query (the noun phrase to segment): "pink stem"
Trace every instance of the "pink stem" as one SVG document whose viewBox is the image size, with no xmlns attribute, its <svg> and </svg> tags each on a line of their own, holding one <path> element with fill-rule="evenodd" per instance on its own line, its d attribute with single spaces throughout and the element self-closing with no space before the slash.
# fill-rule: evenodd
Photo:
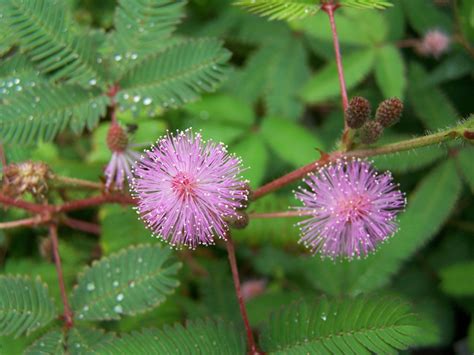
<svg viewBox="0 0 474 355">
<path fill-rule="evenodd" d="M 73 229 L 92 234 L 99 235 L 101 234 L 101 230 L 100 226 L 94 223 L 92 223 L 80 220 L 75 219 L 70 217 L 64 216 L 61 220 L 62 223 L 67 226 Z"/>
<path fill-rule="evenodd" d="M 257 348 L 253 335 L 251 327 L 249 322 L 245 305 L 241 291 L 241 287 L 240 282 L 238 269 L 235 254 L 235 250 L 233 241 L 229 232 L 227 238 L 226 246 L 227 246 L 228 257 L 231 268 L 235 289 L 241 313 L 246 331 L 247 338 L 249 349 L 250 349 L 249 354 L 255 355 L 261 353 Z"/>
<path fill-rule="evenodd" d="M 334 13 L 338 6 L 339 5 L 331 3 L 325 3 L 321 8 L 328 14 L 332 33 L 334 50 L 335 54 L 339 80 L 342 102 L 343 109 L 346 110 L 348 105 L 348 99 L 344 74 L 342 62 L 342 59 L 336 26 L 335 21 Z"/>
<path fill-rule="evenodd" d="M 63 317 L 65 323 L 66 329 L 70 329 L 73 325 L 73 313 L 71 309 L 69 304 L 65 287 L 60 257 L 59 252 L 57 230 L 57 226 L 54 222 L 49 225 L 49 232 L 52 243 L 54 259 L 56 267 L 61 295 L 62 300 L 64 309 Z"/>
</svg>

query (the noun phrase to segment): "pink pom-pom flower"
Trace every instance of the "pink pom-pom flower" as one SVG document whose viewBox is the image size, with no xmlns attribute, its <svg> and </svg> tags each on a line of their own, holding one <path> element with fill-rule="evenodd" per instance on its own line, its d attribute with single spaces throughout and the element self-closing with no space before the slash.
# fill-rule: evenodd
<svg viewBox="0 0 474 355">
<path fill-rule="evenodd" d="M 135 196 L 138 200 L 137 209 L 142 219 L 150 230 L 158 237 L 176 247 L 186 246 L 193 249 L 200 244 L 208 245 L 214 243 L 214 235 L 225 239 L 228 228 L 228 220 L 241 217 L 237 210 L 244 207 L 248 197 L 247 183 L 240 176 L 242 171 L 240 158 L 228 153 L 225 145 L 203 140 L 200 134 L 189 129 L 183 132 L 178 132 L 174 135 L 169 134 L 160 139 L 153 147 L 142 156 L 135 166 L 132 188 Z"/>
<path fill-rule="evenodd" d="M 309 189 L 300 188 L 295 196 L 303 203 L 303 207 L 297 207 L 301 215 L 309 217 L 298 223 L 302 234 L 300 241 L 314 252 L 331 258 L 344 257 L 351 259 L 355 257 L 365 256 L 376 248 L 378 244 L 386 240 L 396 232 L 398 227 L 396 220 L 397 214 L 403 210 L 406 204 L 405 196 L 394 183 L 390 173 L 378 174 L 369 162 L 358 159 L 346 160 L 344 159 L 322 167 L 316 172 L 310 174 L 303 180 Z"/>
</svg>

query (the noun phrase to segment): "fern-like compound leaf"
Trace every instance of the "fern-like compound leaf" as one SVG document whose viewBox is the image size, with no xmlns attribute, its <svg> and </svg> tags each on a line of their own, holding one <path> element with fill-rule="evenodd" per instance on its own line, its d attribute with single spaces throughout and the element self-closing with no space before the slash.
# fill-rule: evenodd
<svg viewBox="0 0 474 355">
<path fill-rule="evenodd" d="M 26 334 L 27 335 L 49 323 L 55 317 L 56 313 L 54 302 L 49 295 L 47 286 L 40 279 L 32 280 L 26 277 L 16 276 L 0 276 L 0 336 L 12 335 L 15 337 Z"/>
<path fill-rule="evenodd" d="M 48 332 L 42 336 L 34 342 L 24 351 L 24 355 L 37 355 L 50 354 L 61 355 L 65 354 L 64 346 L 64 342 L 65 338 L 64 333 L 59 329 L 55 329 Z"/>
<path fill-rule="evenodd" d="M 320 5 L 312 0 L 239 0 L 234 3 L 235 5 L 240 6 L 255 14 L 267 17 L 271 20 L 292 20 L 301 19 L 315 14 L 320 9 Z"/>
<path fill-rule="evenodd" d="M 74 132 L 79 133 L 86 127 L 90 129 L 95 126 L 99 118 L 105 114 L 108 101 L 108 98 L 97 90 L 86 90 L 77 85 L 66 84 L 57 86 L 45 83 L 23 88 L 21 93 L 5 98 L 0 108 L 0 137 L 6 142 L 23 144 L 32 143 L 38 140 L 51 140 L 61 131 L 69 126 Z"/>
<path fill-rule="evenodd" d="M 185 327 L 177 323 L 174 327 L 166 326 L 162 330 L 148 329 L 142 331 L 124 335 L 120 338 L 117 338 L 110 342 L 105 343 L 95 351 L 99 354 L 176 354 L 236 355 L 240 355 L 245 353 L 245 343 L 240 332 L 236 330 L 233 326 L 223 321 L 203 320 L 190 321 Z"/>
<path fill-rule="evenodd" d="M 167 295 L 171 294 L 179 284 L 175 277 L 181 264 L 169 260 L 171 252 L 169 249 L 163 249 L 158 246 L 142 245 L 137 247 L 133 247 L 118 253 L 102 259 L 86 269 L 79 277 L 78 284 L 74 289 L 71 300 L 77 320 L 106 320 L 119 319 L 124 315 L 132 315 L 145 312 L 155 307 L 164 301 Z"/>
<path fill-rule="evenodd" d="M 197 99 L 202 92 L 210 92 L 215 90 L 225 77 L 226 68 L 225 63 L 230 56 L 229 52 L 223 48 L 220 41 L 213 39 L 184 40 L 168 48 L 157 55 L 149 57 L 135 66 L 123 76 L 119 83 L 121 91 L 118 95 L 118 101 L 121 106 L 135 111 L 139 109 L 150 107 L 177 107 L 183 104 Z"/>
<path fill-rule="evenodd" d="M 74 328 L 70 329 L 68 335 L 66 345 L 68 350 L 68 354 L 73 355 L 88 354 L 95 353 L 95 351 L 100 344 L 105 343 L 112 341 L 114 337 L 111 333 L 107 333 L 100 329 L 80 327 L 75 326 Z"/>
<path fill-rule="evenodd" d="M 169 38 L 184 15 L 183 10 L 186 1 L 180 0 L 121 0 L 118 5 L 115 17 L 115 25 L 116 31 L 113 35 L 113 39 L 115 46 L 115 52 L 114 56 L 121 56 L 124 60 L 128 59 L 140 58 L 144 55 L 156 52 L 158 49 L 163 47 L 163 41 Z"/>
<path fill-rule="evenodd" d="M 340 0 L 340 2 L 343 6 L 364 9 L 385 9 L 385 8 L 393 6 L 391 2 L 383 0 Z"/>
<path fill-rule="evenodd" d="M 263 330 L 261 337 L 261 345 L 265 352 L 275 354 L 348 354 L 391 353 L 397 350 L 405 349 L 416 344 L 420 335 L 420 324 L 417 316 L 413 314 L 410 306 L 398 299 L 387 297 L 358 298 L 334 301 L 325 298 L 319 299 L 314 302 L 301 302 L 295 303 L 273 314 Z"/>
<path fill-rule="evenodd" d="M 87 36 L 79 35 L 72 22 L 64 4 L 60 2 L 54 2 L 47 0 L 7 0 L 4 7 L 7 22 L 12 33 L 17 39 L 21 47 L 35 64 L 41 72 L 49 75 L 54 80 L 63 79 L 84 85 L 96 85 L 103 76 L 97 60 L 98 56 L 92 43 Z"/>
</svg>

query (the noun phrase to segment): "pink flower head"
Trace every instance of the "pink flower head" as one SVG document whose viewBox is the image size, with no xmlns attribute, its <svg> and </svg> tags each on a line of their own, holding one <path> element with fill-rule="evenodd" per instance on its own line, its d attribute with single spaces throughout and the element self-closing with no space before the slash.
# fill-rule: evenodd
<svg viewBox="0 0 474 355">
<path fill-rule="evenodd" d="M 126 179 L 131 182 L 132 176 L 132 167 L 136 160 L 140 159 L 140 155 L 132 150 L 129 144 L 127 133 L 125 131 L 118 123 L 112 123 L 107 134 L 107 144 L 112 154 L 112 156 L 105 170 L 106 182 L 106 188 L 108 189 L 112 186 L 117 189 L 122 190 Z"/>
<path fill-rule="evenodd" d="M 185 131 L 163 137 L 148 151 L 141 158 L 134 170 L 135 178 L 133 184 L 133 189 L 138 200 L 137 210 L 149 229 L 159 237 L 177 247 L 186 246 L 193 249 L 200 244 L 208 245 L 214 243 L 213 235 L 224 239 L 228 230 L 227 219 L 238 218 L 237 209 L 242 208 L 248 197 L 247 183 L 240 178 L 242 160 L 228 153 L 225 146 L 211 141 L 204 141 L 199 133 L 193 133 L 190 128 Z"/>
<path fill-rule="evenodd" d="M 427 56 L 431 56 L 435 58 L 439 58 L 444 52 L 446 52 L 450 44 L 450 39 L 448 35 L 440 30 L 435 29 L 427 32 L 424 36 L 420 43 L 417 47 L 418 51 L 423 55 Z"/>
<path fill-rule="evenodd" d="M 340 161 L 321 167 L 317 172 L 309 174 L 307 178 L 303 180 L 310 189 L 300 189 L 296 194 L 296 198 L 303 202 L 304 207 L 297 207 L 303 216 L 310 215 L 308 219 L 298 223 L 302 233 L 301 241 L 314 252 L 332 258 L 343 256 L 350 258 L 364 256 L 376 248 L 378 244 L 392 236 L 397 230 L 396 216 L 406 206 L 406 200 L 403 193 L 399 191 L 394 183 L 390 173 L 378 174 L 369 162 L 358 159 Z"/>
</svg>

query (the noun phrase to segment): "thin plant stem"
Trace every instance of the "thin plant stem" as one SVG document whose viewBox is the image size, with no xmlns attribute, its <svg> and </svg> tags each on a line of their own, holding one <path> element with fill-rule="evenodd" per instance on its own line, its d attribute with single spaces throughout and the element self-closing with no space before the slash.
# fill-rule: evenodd
<svg viewBox="0 0 474 355">
<path fill-rule="evenodd" d="M 246 308 L 241 291 L 241 287 L 240 282 L 238 269 L 235 254 L 235 250 L 233 241 L 229 232 L 227 238 L 226 246 L 227 246 L 228 257 L 232 273 L 235 290 L 244 324 L 246 330 L 246 334 L 249 348 L 250 351 L 249 354 L 260 354 L 257 348 L 252 331 L 248 318 Z"/>
<path fill-rule="evenodd" d="M 331 2 L 332 3 L 325 3 L 321 8 L 327 13 L 329 18 L 332 35 L 336 62 L 339 82 L 341 94 L 342 105 L 344 112 L 347 108 L 348 104 L 348 99 L 346 86 L 343 68 L 339 42 L 338 37 L 334 14 L 335 11 L 338 7 L 338 5 Z M 345 128 L 347 125 L 345 121 Z"/>
<path fill-rule="evenodd" d="M 283 218 L 290 218 L 303 216 L 308 215 L 313 215 L 314 213 L 315 212 L 302 211 L 298 211 L 293 211 L 272 212 L 264 213 L 249 213 L 248 216 L 251 219 L 264 219 Z"/>
<path fill-rule="evenodd" d="M 61 222 L 65 225 L 73 229 L 88 233 L 90 234 L 99 235 L 101 234 L 101 229 L 99 225 L 97 224 L 84 221 L 65 216 L 61 217 Z"/>
<path fill-rule="evenodd" d="M 70 329 L 73 325 L 73 313 L 71 309 L 69 304 L 65 287 L 60 257 L 59 252 L 58 241 L 57 228 L 57 224 L 51 223 L 49 226 L 49 232 L 52 243 L 53 253 L 59 284 L 63 306 L 63 317 L 66 329 Z"/>
<path fill-rule="evenodd" d="M 63 176 L 55 176 L 54 175 L 53 180 L 60 184 L 76 187 L 80 188 L 101 190 L 103 188 L 103 184 L 81 179 Z"/>
<path fill-rule="evenodd" d="M 467 130 L 453 128 L 437 133 L 381 146 L 379 147 L 355 150 L 347 152 L 335 152 L 328 154 L 323 154 L 320 159 L 297 169 L 270 182 L 262 186 L 253 192 L 252 196 L 253 200 L 260 198 L 289 184 L 302 178 L 307 174 L 315 170 L 323 165 L 337 160 L 346 157 L 362 158 L 380 155 L 395 153 L 437 144 L 463 136 Z"/>
<path fill-rule="evenodd" d="M 2 194 L 0 192 L 0 205 L 15 207 L 34 213 L 42 213 L 47 211 L 50 210 L 51 206 L 38 204 L 33 203 L 21 200 L 18 200 Z"/>
<path fill-rule="evenodd" d="M 46 215 L 36 215 L 36 216 L 19 220 L 4 222 L 0 223 L 0 229 L 8 229 L 22 227 L 33 227 L 46 222 L 50 219 L 50 217 Z"/>
<path fill-rule="evenodd" d="M 133 205 L 137 202 L 129 195 L 117 194 L 103 194 L 105 195 L 96 196 L 74 201 L 70 201 L 55 207 L 56 212 L 67 212 L 86 208 L 100 205 L 106 203 L 117 203 L 124 204 Z"/>
</svg>

